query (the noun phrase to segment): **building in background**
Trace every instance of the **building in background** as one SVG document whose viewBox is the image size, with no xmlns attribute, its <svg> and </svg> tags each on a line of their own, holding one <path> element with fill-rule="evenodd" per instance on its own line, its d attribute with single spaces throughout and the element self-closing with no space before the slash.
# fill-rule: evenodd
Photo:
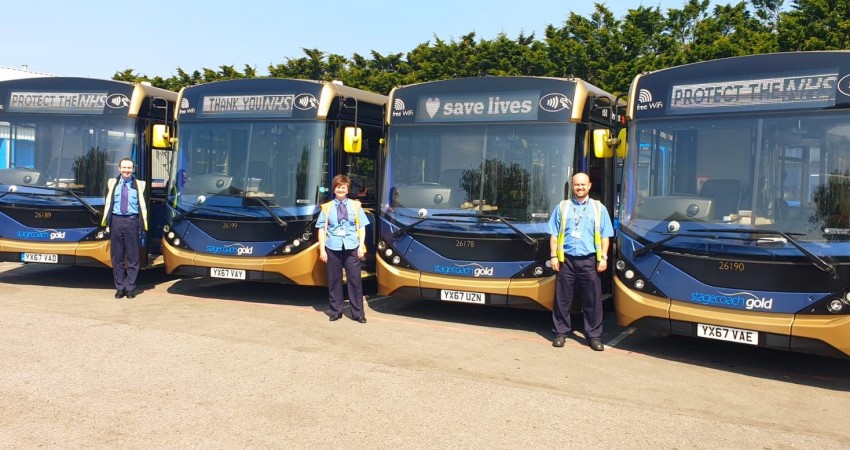
<svg viewBox="0 0 850 450">
<path fill-rule="evenodd" d="M 44 73 L 29 71 L 27 66 L 22 66 L 22 68 L 13 68 L 2 66 L 0 66 L 0 81 L 25 78 L 48 77 L 56 76 L 55 75 Z"/>
</svg>

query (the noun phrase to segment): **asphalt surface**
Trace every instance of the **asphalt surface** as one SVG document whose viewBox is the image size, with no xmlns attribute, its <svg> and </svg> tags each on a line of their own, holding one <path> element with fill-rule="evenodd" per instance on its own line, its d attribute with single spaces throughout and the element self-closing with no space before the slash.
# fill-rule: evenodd
<svg viewBox="0 0 850 450">
<path fill-rule="evenodd" d="M 759 349 L 728 343 L 676 337 L 661 337 L 615 326 L 612 312 L 606 315 L 606 352 L 592 352 L 579 335 L 560 349 L 550 347 L 549 314 L 458 304 L 402 300 L 368 295 L 367 325 L 346 319 L 330 323 L 324 313 L 327 298 L 325 289 L 199 279 L 173 279 L 154 269 L 140 276 L 141 293 L 134 300 L 115 300 L 109 270 L 0 263 L 0 448 L 128 448 L 525 448 L 850 448 L 850 429 L 843 424 L 850 407 L 850 365 L 848 361 Z"/>
</svg>

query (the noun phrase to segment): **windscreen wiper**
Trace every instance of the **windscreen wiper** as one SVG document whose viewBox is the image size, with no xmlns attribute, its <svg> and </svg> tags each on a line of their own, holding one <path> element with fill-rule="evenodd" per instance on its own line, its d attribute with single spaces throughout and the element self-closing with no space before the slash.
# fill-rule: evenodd
<svg viewBox="0 0 850 450">
<path fill-rule="evenodd" d="M 284 228 L 288 227 L 288 223 L 279 217 L 271 208 L 267 200 L 259 197 L 243 197 L 247 199 L 249 198 L 258 201 L 271 216 L 277 225 Z"/>
<path fill-rule="evenodd" d="M 634 251 L 633 254 L 634 257 L 640 257 L 649 252 L 675 238 L 680 236 L 680 234 L 671 234 L 666 237 L 660 240 L 654 242 Z"/>
<path fill-rule="evenodd" d="M 89 203 L 77 194 L 70 189 L 41 186 L 26 186 L 30 188 L 48 190 L 62 192 L 69 195 L 73 197 L 80 202 L 81 205 L 93 215 L 99 216 L 102 215 L 102 211 L 100 211 L 95 208 Z M 11 193 L 23 194 L 24 193 L 12 192 L 3 192 L 0 196 L 1 197 Z"/>
<path fill-rule="evenodd" d="M 639 257 L 663 245 L 673 239 L 679 237 L 696 237 L 705 239 L 718 240 L 724 239 L 727 240 L 739 240 L 748 241 L 752 238 L 738 238 L 716 235 L 709 236 L 701 234 L 693 234 L 697 232 L 711 231 L 709 230 L 688 230 L 691 232 L 681 233 L 665 233 L 666 237 L 658 241 L 653 242 L 633 252 L 634 257 Z M 720 231 L 728 231 L 726 230 L 710 230 L 715 232 Z"/>
<path fill-rule="evenodd" d="M 521 237 L 524 242 L 531 246 L 535 246 L 538 244 L 538 240 L 530 236 L 515 226 L 506 218 L 497 214 L 476 214 L 474 215 L 462 213 L 441 213 L 432 215 L 435 217 L 471 217 L 481 219 L 488 219 L 498 221 L 503 223 Z"/>
<path fill-rule="evenodd" d="M 408 230 L 415 227 L 423 222 L 431 219 L 424 217 L 414 222 L 404 226 L 400 227 L 392 233 L 393 238 L 396 238 L 402 235 L 407 233 Z M 406 216 L 409 217 L 411 216 Z"/>
<path fill-rule="evenodd" d="M 737 229 L 715 229 L 691 230 L 695 232 L 721 232 L 730 233 L 753 234 L 770 234 L 780 236 L 802 253 L 814 266 L 830 275 L 834 279 L 838 279 L 836 268 L 831 264 L 820 257 L 810 252 L 797 241 L 791 235 L 803 236 L 803 233 L 787 233 L 776 230 L 752 229 L 747 228 L 743 229 L 735 228 Z M 754 240 L 759 238 L 750 238 Z"/>
</svg>

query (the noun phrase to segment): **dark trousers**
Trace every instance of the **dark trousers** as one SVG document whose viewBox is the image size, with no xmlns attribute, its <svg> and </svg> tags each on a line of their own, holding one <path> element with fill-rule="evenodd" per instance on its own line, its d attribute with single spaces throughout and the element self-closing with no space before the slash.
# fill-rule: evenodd
<svg viewBox="0 0 850 450">
<path fill-rule="evenodd" d="M 129 292 L 135 290 L 140 263 L 139 242 L 140 224 L 138 215 L 132 216 L 126 216 L 112 215 L 110 222 L 110 236 L 111 254 L 114 282 L 116 290 Z"/>
<path fill-rule="evenodd" d="M 346 274 L 351 317 L 357 319 L 364 317 L 363 302 L 363 295 L 361 275 L 361 263 L 356 250 L 345 250 L 337 251 L 326 249 L 328 257 L 327 265 L 328 275 L 328 283 L 330 306 L 329 315 L 341 314 L 343 310 L 344 299 L 343 294 L 342 271 L 344 268 Z"/>
<path fill-rule="evenodd" d="M 584 333 L 586 338 L 599 338 L 602 334 L 603 311 L 601 287 L 601 281 L 596 269 L 596 255 L 591 255 L 584 257 L 575 257 L 567 256 L 565 261 L 561 264 L 556 276 L 555 300 L 553 310 L 554 335 L 566 335 L 572 331 L 570 315 L 571 306 L 575 295 L 579 295 L 582 300 L 582 304 L 584 323 Z"/>
</svg>

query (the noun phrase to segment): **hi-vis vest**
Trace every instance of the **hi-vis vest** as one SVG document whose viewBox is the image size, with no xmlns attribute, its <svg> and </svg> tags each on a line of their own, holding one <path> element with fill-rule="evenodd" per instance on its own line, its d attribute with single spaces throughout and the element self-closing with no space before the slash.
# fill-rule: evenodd
<svg viewBox="0 0 850 450">
<path fill-rule="evenodd" d="M 107 192 L 105 199 L 104 211 L 102 215 L 102 219 L 101 226 L 109 226 L 112 214 L 113 199 L 115 194 L 115 188 L 120 182 L 121 174 L 116 177 L 108 179 L 107 188 Z M 146 183 L 133 177 L 133 182 L 138 194 L 138 208 L 142 227 L 144 231 L 148 230 L 147 204 L 144 197 L 145 193 Z"/>
<path fill-rule="evenodd" d="M 557 245 L 556 254 L 559 262 L 565 262 L 564 246 L 566 225 L 569 212 L 572 208 L 573 201 L 570 199 L 561 201 L 559 206 L 560 210 L 560 216 L 559 233 L 557 239 Z M 596 260 L 601 261 L 603 256 L 602 251 L 600 226 L 601 220 L 601 213 L 602 209 L 598 200 L 588 199 L 594 209 L 594 244 L 596 252 Z"/>
<path fill-rule="evenodd" d="M 355 229 L 360 229 L 359 211 L 361 210 L 361 205 L 360 201 L 356 200 L 349 199 L 350 202 L 354 207 L 353 211 L 355 219 Z M 330 215 L 329 215 L 333 201 L 333 199 L 321 205 L 321 209 L 325 216 L 326 220 L 325 229 L 328 230 L 329 226 L 329 222 Z"/>
</svg>

